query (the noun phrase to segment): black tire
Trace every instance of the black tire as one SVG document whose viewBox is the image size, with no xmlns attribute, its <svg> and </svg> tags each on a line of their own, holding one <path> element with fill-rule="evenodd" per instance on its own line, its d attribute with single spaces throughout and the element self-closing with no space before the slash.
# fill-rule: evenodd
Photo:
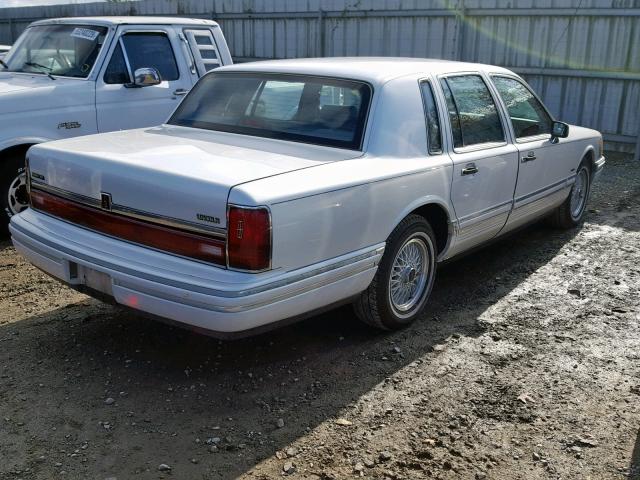
<svg viewBox="0 0 640 480">
<path fill-rule="evenodd" d="M 412 214 L 406 217 L 394 230 L 388 238 L 386 249 L 374 278 L 369 286 L 354 302 L 354 310 L 359 319 L 369 325 L 382 330 L 395 330 L 405 327 L 420 317 L 423 313 L 435 281 L 436 271 L 436 241 L 434 233 L 428 222 L 421 216 Z M 428 264 L 423 267 L 424 285 L 416 287 L 416 292 L 412 299 L 416 303 L 406 310 L 402 311 L 397 309 L 392 299 L 390 283 L 394 265 L 401 249 L 409 243 L 428 259 Z M 410 269 L 407 275 L 405 266 L 405 280 L 420 278 L 416 273 L 415 269 Z M 399 279 L 401 270 L 396 270 L 395 278 Z M 421 285 L 422 280 L 417 281 Z"/>
<path fill-rule="evenodd" d="M 28 203 L 26 189 L 24 185 L 25 161 L 24 152 L 16 152 L 8 155 L 4 158 L 0 158 L 0 231 L 7 231 L 10 218 L 17 213 L 25 209 Z"/>
<path fill-rule="evenodd" d="M 591 170 L 589 166 L 588 160 L 584 159 L 576 171 L 576 182 L 573 186 L 568 196 L 562 204 L 553 212 L 549 218 L 553 226 L 558 228 L 567 229 L 575 228 L 581 224 L 583 220 L 591 189 Z M 577 211 L 577 204 L 573 203 L 577 194 L 582 200 Z M 582 175 L 586 176 L 586 181 L 578 182 Z"/>
</svg>

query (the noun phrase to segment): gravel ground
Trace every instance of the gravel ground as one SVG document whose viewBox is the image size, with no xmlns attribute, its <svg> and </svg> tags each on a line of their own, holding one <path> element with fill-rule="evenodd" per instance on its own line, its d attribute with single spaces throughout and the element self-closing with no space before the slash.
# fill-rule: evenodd
<svg viewBox="0 0 640 480">
<path fill-rule="evenodd" d="M 135 316 L 69 290 L 25 263 L 6 240 L 0 242 L 0 479 L 105 479 L 109 478 L 250 479 L 292 478 L 333 479 L 364 477 L 375 479 L 461 478 L 466 479 L 640 479 L 640 166 L 625 158 L 611 158 L 592 196 L 586 222 L 581 229 L 563 232 L 536 225 L 442 268 L 425 320 L 399 333 L 379 334 L 359 325 L 346 307 L 255 338 L 224 342 Z"/>
</svg>

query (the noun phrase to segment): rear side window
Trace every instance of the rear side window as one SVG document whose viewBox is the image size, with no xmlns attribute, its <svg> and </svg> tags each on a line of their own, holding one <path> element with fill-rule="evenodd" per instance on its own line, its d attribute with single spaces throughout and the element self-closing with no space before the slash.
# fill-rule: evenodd
<svg viewBox="0 0 640 480">
<path fill-rule="evenodd" d="M 519 139 L 544 134 L 551 134 L 552 120 L 540 102 L 524 84 L 512 78 L 497 76 L 493 76 L 492 80 L 507 109 L 514 128 L 515 136 Z"/>
<path fill-rule="evenodd" d="M 217 48 L 211 31 L 207 29 L 189 29 L 184 31 L 187 40 L 195 61 L 197 68 L 201 75 L 220 66 L 221 64 Z"/>
<path fill-rule="evenodd" d="M 430 154 L 437 154 L 442 153 L 442 149 L 441 132 L 439 119 L 432 88 L 430 82 L 425 81 L 420 84 L 426 120 L 428 140 L 428 150 Z"/>
<path fill-rule="evenodd" d="M 458 148 L 485 143 L 506 141 L 498 112 L 494 101 L 483 79 L 478 75 L 462 75 L 449 77 L 441 80 L 441 84 L 444 91 L 452 127 L 454 147 Z"/>
</svg>

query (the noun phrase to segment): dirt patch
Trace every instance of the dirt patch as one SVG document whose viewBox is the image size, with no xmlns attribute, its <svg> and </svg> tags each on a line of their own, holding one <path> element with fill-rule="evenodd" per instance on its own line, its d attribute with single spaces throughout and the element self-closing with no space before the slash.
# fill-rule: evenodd
<svg viewBox="0 0 640 480">
<path fill-rule="evenodd" d="M 441 269 L 426 320 L 395 334 L 379 334 L 359 325 L 346 307 L 258 337 L 226 343 L 125 313 L 67 289 L 29 266 L 6 241 L 0 244 L 0 479 L 213 478 L 292 478 L 337 479 L 358 477 L 400 479 L 432 478 L 507 479 L 563 478 L 576 479 L 640 479 L 640 166 L 620 158 L 611 158 L 593 193 L 586 222 L 582 229 L 564 232 L 537 225 Z"/>
</svg>

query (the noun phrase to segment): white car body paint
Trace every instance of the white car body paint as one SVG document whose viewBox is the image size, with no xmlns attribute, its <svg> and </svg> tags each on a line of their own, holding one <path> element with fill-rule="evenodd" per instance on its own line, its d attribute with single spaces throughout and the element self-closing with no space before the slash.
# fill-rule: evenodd
<svg viewBox="0 0 640 480">
<path fill-rule="evenodd" d="M 109 191 L 116 203 L 198 226 L 197 212 L 221 217 L 220 229 L 226 235 L 224 213 L 228 204 L 268 207 L 272 215 L 272 268 L 260 273 L 241 272 L 186 259 L 87 230 L 31 209 L 13 218 L 10 226 L 15 247 L 38 267 L 75 287 L 83 283 L 82 275 L 70 278 L 69 263 L 108 275 L 108 292 L 120 303 L 160 317 L 214 332 L 231 333 L 256 328 L 347 300 L 366 289 L 375 274 L 390 233 L 411 211 L 432 204 L 447 214 L 446 244 L 441 245 L 438 258 L 445 260 L 549 213 L 568 197 L 577 167 L 586 155 L 591 155 L 595 177 L 605 163 L 599 149 L 600 133 L 571 125 L 569 136 L 551 144 L 550 136 L 522 144 L 516 141 L 505 108 L 498 99 L 498 109 L 506 136 L 504 144 L 454 150 L 443 93 L 438 86 L 438 77 L 458 72 L 477 73 L 488 81 L 492 73 L 520 78 L 505 69 L 486 65 L 407 59 L 311 59 L 264 62 L 226 67 L 220 70 L 318 75 L 366 81 L 374 88 L 361 151 L 349 150 L 168 125 L 49 143 L 30 149 L 30 170 L 45 177 L 48 187 L 98 200 L 101 192 Z M 428 154 L 425 116 L 419 86 L 421 80 L 432 81 L 443 132 L 443 152 L 433 155 Z M 520 162 L 520 157 L 533 148 L 541 151 L 540 162 Z M 459 170 L 474 161 L 480 172 L 463 177 Z"/>
</svg>

